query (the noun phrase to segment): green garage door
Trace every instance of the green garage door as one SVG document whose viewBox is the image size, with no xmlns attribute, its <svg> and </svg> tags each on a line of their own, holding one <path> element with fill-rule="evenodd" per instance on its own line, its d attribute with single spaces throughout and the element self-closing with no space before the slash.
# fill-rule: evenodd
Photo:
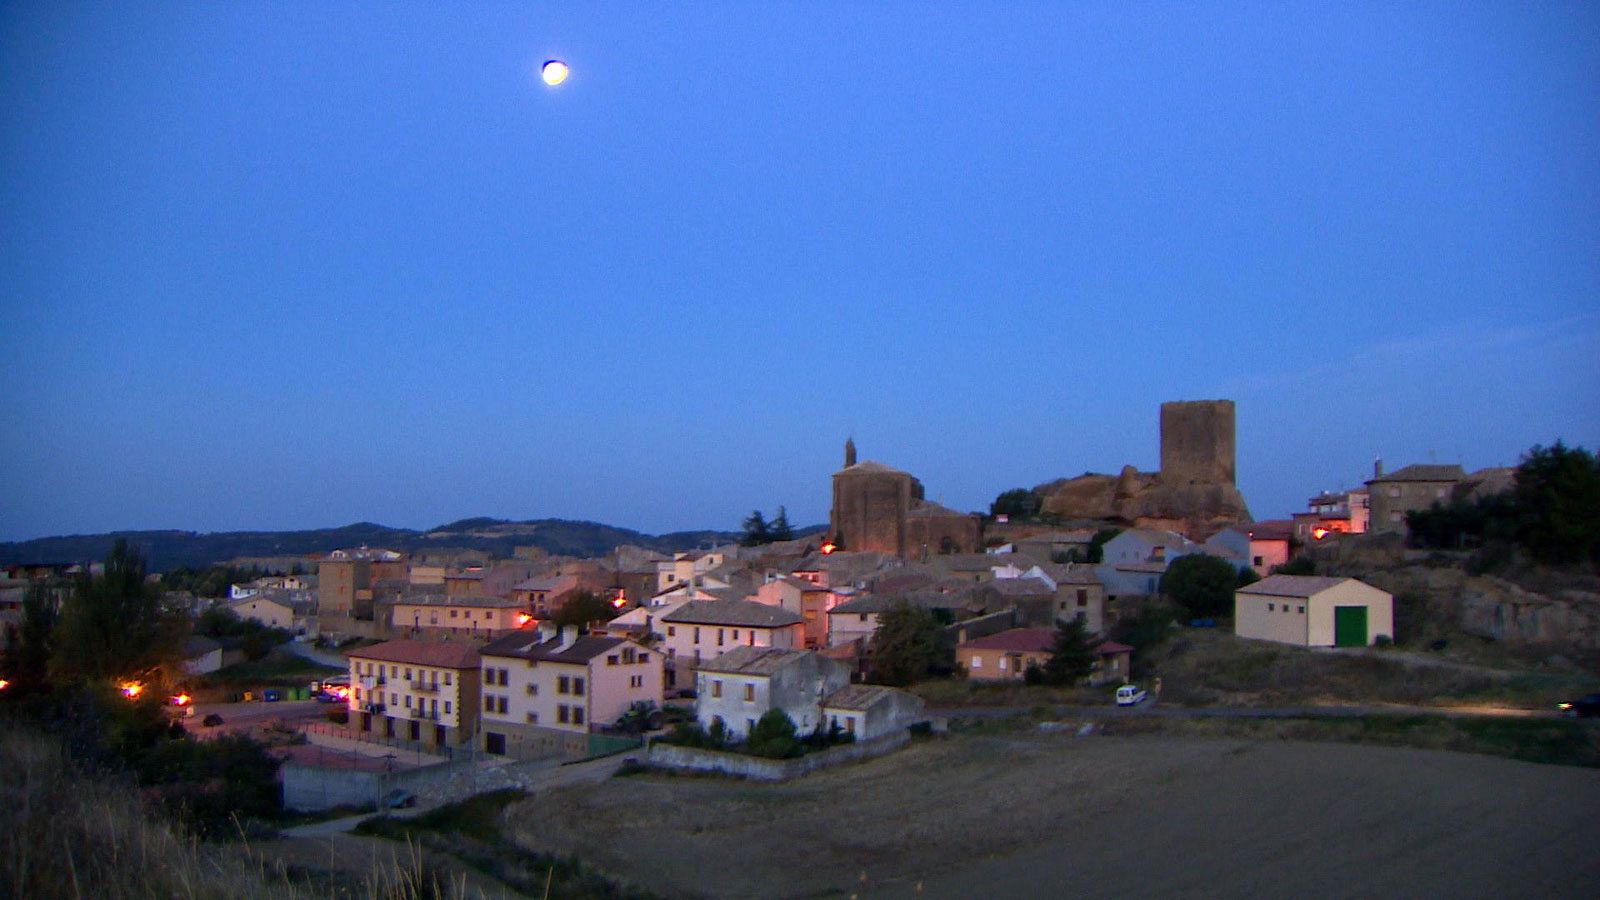
<svg viewBox="0 0 1600 900">
<path fill-rule="evenodd" d="M 1367 645 L 1367 608 L 1363 606 L 1335 606 L 1335 647 L 1358 647 Z"/>
</svg>

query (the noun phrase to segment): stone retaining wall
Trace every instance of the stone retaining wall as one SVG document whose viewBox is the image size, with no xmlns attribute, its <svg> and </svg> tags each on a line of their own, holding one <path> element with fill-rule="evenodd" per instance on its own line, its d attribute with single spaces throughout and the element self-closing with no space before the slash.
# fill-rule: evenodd
<svg viewBox="0 0 1600 900">
<path fill-rule="evenodd" d="M 840 746 L 794 759 L 777 760 L 753 757 L 737 753 L 691 748 L 662 743 L 651 743 L 643 760 L 649 765 L 662 768 L 719 773 L 767 782 L 787 781 L 827 767 L 884 755 L 905 746 L 910 740 L 909 732 L 903 730 L 869 740 Z"/>
</svg>

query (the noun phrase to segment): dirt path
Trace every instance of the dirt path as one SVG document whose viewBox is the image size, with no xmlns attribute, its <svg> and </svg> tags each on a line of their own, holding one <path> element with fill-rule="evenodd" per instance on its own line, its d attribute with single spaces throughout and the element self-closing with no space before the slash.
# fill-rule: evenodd
<svg viewBox="0 0 1600 900">
<path fill-rule="evenodd" d="M 1029 736 L 1006 738 L 965 737 L 922 743 L 898 754 L 774 787 L 708 778 L 639 776 L 581 789 L 556 790 L 509 811 L 523 846 L 568 854 L 671 897 L 914 897 L 921 881 L 924 897 L 1145 896 L 1600 896 L 1599 772 L 1466 755 L 1364 746 L 1196 739 Z"/>
</svg>

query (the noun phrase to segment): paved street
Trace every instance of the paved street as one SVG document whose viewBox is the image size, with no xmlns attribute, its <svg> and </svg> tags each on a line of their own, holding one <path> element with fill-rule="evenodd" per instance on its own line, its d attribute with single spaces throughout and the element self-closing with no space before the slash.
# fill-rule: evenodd
<svg viewBox="0 0 1600 900">
<path fill-rule="evenodd" d="M 1110 719 L 1141 716 L 1180 718 L 1336 718 L 1378 716 L 1434 716 L 1450 718 L 1476 718 L 1480 717 L 1542 719 L 1560 718 L 1556 710 L 1532 710 L 1486 705 L 1439 707 L 1399 705 L 1356 705 L 1269 707 L 1184 707 L 1147 702 L 1136 707 L 1098 706 L 1059 706 L 1052 709 L 1052 715 L 1089 719 Z M 928 714 L 950 718 L 1000 718 L 1029 713 L 1038 708 L 1034 705 L 930 708 Z"/>
</svg>

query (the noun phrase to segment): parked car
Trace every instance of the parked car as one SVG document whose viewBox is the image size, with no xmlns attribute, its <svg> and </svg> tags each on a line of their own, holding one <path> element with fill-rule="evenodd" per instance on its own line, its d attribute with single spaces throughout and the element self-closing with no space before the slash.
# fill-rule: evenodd
<svg viewBox="0 0 1600 900">
<path fill-rule="evenodd" d="M 394 809 L 414 807 L 417 801 L 416 795 L 404 789 L 395 788 L 383 796 L 382 806 L 387 809 Z"/>
<path fill-rule="evenodd" d="M 210 713 L 203 718 L 201 724 L 205 727 L 214 727 L 222 725 L 224 721 L 223 717 L 216 713 Z"/>
<path fill-rule="evenodd" d="M 1116 691 L 1116 703 L 1119 707 L 1124 706 L 1136 706 L 1147 699 L 1148 693 L 1145 689 L 1132 684 L 1120 686 Z"/>
<path fill-rule="evenodd" d="M 1600 717 L 1600 693 L 1592 693 L 1582 697 L 1575 701 L 1563 702 L 1558 704 L 1558 708 L 1563 715 L 1574 718 L 1583 718 Z"/>
</svg>

